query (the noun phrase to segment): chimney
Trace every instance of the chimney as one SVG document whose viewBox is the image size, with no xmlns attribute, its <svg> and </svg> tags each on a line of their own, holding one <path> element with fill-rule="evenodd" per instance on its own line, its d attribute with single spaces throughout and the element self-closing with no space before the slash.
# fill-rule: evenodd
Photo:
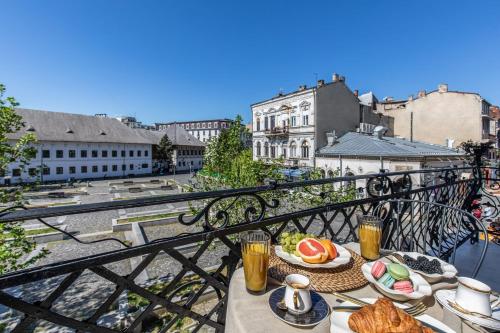
<svg viewBox="0 0 500 333">
<path fill-rule="evenodd" d="M 426 91 L 424 90 L 422 90 L 418 92 L 418 96 L 419 98 L 421 97 L 425 97 L 426 95 Z"/>
<path fill-rule="evenodd" d="M 317 86 L 319 87 L 324 86 L 325 82 L 325 81 L 321 79 L 322 80 L 318 80 L 317 82 Z"/>
<path fill-rule="evenodd" d="M 332 82 L 338 82 L 339 80 L 339 75 L 335 73 L 333 73 L 332 78 Z"/>
<path fill-rule="evenodd" d="M 305 85 L 300 85 L 299 87 L 299 91 L 301 91 L 306 90 L 307 86 Z"/>
<path fill-rule="evenodd" d="M 438 87 L 438 91 L 441 93 L 448 92 L 448 85 L 446 84 L 439 84 Z"/>
<path fill-rule="evenodd" d="M 373 131 L 373 133 L 378 139 L 382 139 L 384 134 L 388 131 L 388 128 L 387 128 L 383 126 L 376 126 Z"/>
<path fill-rule="evenodd" d="M 339 81 L 344 82 L 345 82 L 345 76 L 339 76 Z"/>
<path fill-rule="evenodd" d="M 332 132 L 328 132 L 326 133 L 327 139 L 327 146 L 333 146 L 333 144 L 337 141 L 337 137 L 335 131 L 335 130 L 330 131 Z"/>
<path fill-rule="evenodd" d="M 413 101 L 413 95 L 409 95 L 408 100 L 409 101 Z"/>
<path fill-rule="evenodd" d="M 355 89 L 357 90 L 353 90 L 355 91 L 353 92 L 356 97 L 360 96 L 359 95 L 359 90 Z"/>
<path fill-rule="evenodd" d="M 385 96 L 383 100 L 387 102 L 390 102 L 394 100 L 395 99 L 391 96 L 387 96 L 386 98 Z"/>
</svg>

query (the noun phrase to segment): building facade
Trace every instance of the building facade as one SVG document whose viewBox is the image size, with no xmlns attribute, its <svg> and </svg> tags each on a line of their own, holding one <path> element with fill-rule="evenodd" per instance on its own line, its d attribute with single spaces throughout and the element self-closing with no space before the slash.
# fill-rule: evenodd
<svg viewBox="0 0 500 333">
<path fill-rule="evenodd" d="M 287 94 L 279 94 L 271 99 L 256 103 L 251 105 L 253 122 L 252 127 L 253 153 L 254 159 L 260 159 L 269 160 L 283 158 L 286 165 L 306 167 L 315 167 L 315 151 L 326 144 L 326 133 L 333 130 L 339 135 L 356 130 L 360 125 L 360 115 L 361 109 L 358 97 L 346 86 L 344 77 L 334 74 L 331 83 L 326 83 L 322 80 L 317 81 L 317 86 L 309 88 L 301 85 L 297 91 Z M 378 123 L 379 116 L 374 115 L 370 120 L 377 119 L 376 124 Z"/>
<path fill-rule="evenodd" d="M 488 142 L 492 143 L 496 142 L 495 121 L 490 112 L 491 104 L 478 94 L 474 93 L 447 90 L 449 85 L 441 84 L 437 90 L 430 92 L 420 91 L 417 97 L 410 96 L 408 100 L 395 101 L 389 98 L 377 104 L 378 111 L 394 119 L 393 126 L 394 135 L 408 139 L 427 142 L 455 148 L 463 142 L 470 140 L 477 142 Z"/>
<path fill-rule="evenodd" d="M 18 132 L 9 136 L 9 141 L 13 144 L 25 133 L 33 133 L 38 138 L 35 147 L 37 151 L 36 156 L 23 171 L 17 162 L 11 163 L 0 179 L 0 184 L 39 181 L 61 181 L 71 178 L 80 179 L 93 178 L 120 177 L 132 175 L 150 174 L 152 170 L 152 144 L 136 133 L 136 131 L 124 125 L 115 119 L 102 116 L 89 116 L 56 112 L 22 109 L 17 109 L 16 113 L 22 115 L 25 126 Z"/>
<path fill-rule="evenodd" d="M 179 122 L 161 123 L 155 123 L 155 129 L 159 131 L 167 129 L 172 126 L 177 126 L 185 130 L 196 138 L 202 142 L 208 142 L 212 138 L 217 137 L 223 129 L 228 128 L 233 121 L 230 119 L 214 119 L 210 120 L 190 121 Z"/>
</svg>

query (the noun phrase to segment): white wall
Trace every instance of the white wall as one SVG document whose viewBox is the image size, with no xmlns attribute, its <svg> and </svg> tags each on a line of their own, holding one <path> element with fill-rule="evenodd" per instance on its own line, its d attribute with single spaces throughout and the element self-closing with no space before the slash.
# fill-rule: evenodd
<svg viewBox="0 0 500 333">
<path fill-rule="evenodd" d="M 152 149 L 150 144 L 124 144 L 102 143 L 50 142 L 41 142 L 36 144 L 37 150 L 37 156 L 30 163 L 20 177 L 13 176 L 13 169 L 19 168 L 19 163 L 14 163 L 10 164 L 5 176 L 10 176 L 12 183 L 27 182 L 43 179 L 43 181 L 49 181 L 66 180 L 71 177 L 78 179 L 112 177 L 147 174 L 152 173 Z M 51 170 L 49 175 L 41 175 L 33 177 L 29 175 L 28 168 L 39 168 L 42 164 Z M 44 158 L 42 152 L 44 150 L 50 151 L 50 158 Z M 56 174 L 56 167 L 63 167 L 63 174 Z M 57 157 L 57 150 L 63 150 L 63 155 L 62 159 Z M 69 150 L 75 150 L 76 157 L 69 157 Z M 87 157 L 81 157 L 81 150 L 87 150 Z M 98 157 L 92 157 L 92 151 L 98 151 Z M 82 173 L 82 166 L 87 166 L 87 173 Z M 117 151 L 117 156 L 113 158 L 112 153 L 113 149 Z M 70 173 L 70 167 L 75 167 L 75 173 Z M 103 157 L 102 151 L 107 151 L 107 157 Z M 123 149 L 125 152 L 125 158 L 120 154 Z M 97 168 L 97 173 L 92 169 L 95 165 Z M 116 165 L 116 171 L 113 171 L 113 165 Z M 4 179 L 2 176 L 0 183 L 4 183 Z M 133 151 L 133 157 L 130 156 L 130 151 Z M 122 165 L 125 165 L 125 170 L 122 170 Z M 107 171 L 102 168 L 107 166 Z"/>
<path fill-rule="evenodd" d="M 174 150 L 172 159 L 174 164 L 176 165 L 176 171 L 193 171 L 201 169 L 203 166 L 203 156 L 204 148 L 197 146 L 177 146 Z"/>
</svg>

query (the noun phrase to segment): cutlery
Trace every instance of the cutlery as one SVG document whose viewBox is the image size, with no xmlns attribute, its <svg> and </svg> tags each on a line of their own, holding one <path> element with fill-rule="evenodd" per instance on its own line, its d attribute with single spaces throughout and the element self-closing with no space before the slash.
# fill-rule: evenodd
<svg viewBox="0 0 500 333">
<path fill-rule="evenodd" d="M 489 316 L 476 312 L 467 310 L 458 304 L 450 300 L 448 300 L 448 304 L 453 308 L 458 311 L 465 314 L 471 315 L 482 318 L 487 319 L 493 320 L 497 322 L 500 322 L 500 320 L 493 317 Z"/>
<path fill-rule="evenodd" d="M 420 302 L 413 306 L 403 309 L 405 312 L 413 316 L 417 316 L 421 314 L 426 311 L 427 307 L 424 303 Z M 356 298 L 340 293 L 336 292 L 332 292 L 333 295 L 345 301 L 347 301 L 355 304 L 361 306 L 369 305 L 370 303 L 365 302 Z"/>
<path fill-rule="evenodd" d="M 332 308 L 332 312 L 353 312 L 357 311 L 363 307 L 358 305 L 359 306 L 333 306 Z M 422 321 L 417 318 L 415 318 L 415 320 L 419 321 L 422 325 L 431 329 L 435 332 L 440 333 L 445 333 L 444 331 L 432 325 Z"/>
</svg>

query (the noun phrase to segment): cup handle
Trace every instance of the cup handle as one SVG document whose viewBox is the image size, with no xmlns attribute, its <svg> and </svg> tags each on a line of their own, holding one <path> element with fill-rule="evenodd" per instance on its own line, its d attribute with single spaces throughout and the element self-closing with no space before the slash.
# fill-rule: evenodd
<svg viewBox="0 0 500 333">
<path fill-rule="evenodd" d="M 294 289 L 293 295 L 293 299 L 294 309 L 297 310 L 299 309 L 299 305 L 298 296 L 299 293 L 298 289 Z"/>
</svg>

